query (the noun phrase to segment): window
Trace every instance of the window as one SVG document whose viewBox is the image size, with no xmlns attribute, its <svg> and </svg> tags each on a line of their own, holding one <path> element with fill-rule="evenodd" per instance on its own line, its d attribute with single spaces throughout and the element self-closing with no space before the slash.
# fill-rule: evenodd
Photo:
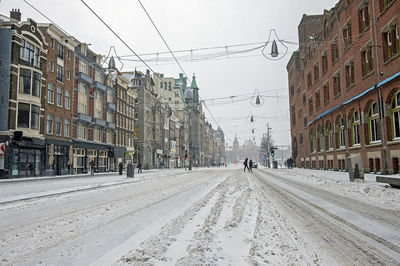
<svg viewBox="0 0 400 266">
<path fill-rule="evenodd" d="M 31 95 L 36 97 L 40 97 L 41 79 L 41 74 L 37 72 L 35 72 L 31 70 L 21 68 L 20 70 L 19 81 L 19 93 L 24 94 Z"/>
<path fill-rule="evenodd" d="M 322 70 L 322 74 L 324 75 L 328 70 L 328 59 L 326 51 L 324 51 L 321 58 Z"/>
<path fill-rule="evenodd" d="M 57 64 L 57 81 L 62 82 L 63 82 L 63 67 Z"/>
<path fill-rule="evenodd" d="M 352 44 L 352 30 L 351 21 L 347 22 L 343 29 L 343 35 L 345 46 L 345 50 L 347 50 Z"/>
<path fill-rule="evenodd" d="M 310 116 L 313 112 L 313 97 L 311 97 L 313 96 L 309 97 L 309 114 Z"/>
<path fill-rule="evenodd" d="M 361 50 L 361 59 L 362 75 L 363 77 L 367 75 L 373 71 L 374 69 L 374 65 L 372 51 L 372 45 L 370 44 L 369 43 L 366 47 Z"/>
<path fill-rule="evenodd" d="M 319 64 L 318 62 L 314 64 L 314 82 L 316 82 L 319 78 Z"/>
<path fill-rule="evenodd" d="M 71 58 L 71 50 L 67 50 L 67 59 L 70 60 Z"/>
<path fill-rule="evenodd" d="M 360 143 L 360 120 L 358 111 L 354 111 L 352 115 L 352 142 L 353 146 L 355 145 L 359 145 Z"/>
<path fill-rule="evenodd" d="M 109 122 L 113 122 L 113 113 L 109 111 L 107 111 L 107 119 L 106 117 L 107 120 L 105 121 Z"/>
<path fill-rule="evenodd" d="M 66 79 L 69 80 L 71 79 L 70 71 L 68 68 L 66 71 Z"/>
<path fill-rule="evenodd" d="M 331 42 L 331 53 L 332 61 L 332 65 L 335 64 L 339 57 L 339 52 L 338 48 L 337 37 Z"/>
<path fill-rule="evenodd" d="M 160 82 L 160 87 L 162 90 L 163 86 L 163 82 Z"/>
<path fill-rule="evenodd" d="M 324 105 L 327 105 L 325 104 L 329 103 L 330 99 L 329 88 L 329 82 L 326 82 L 323 86 L 323 93 L 324 93 L 323 97 L 324 101 Z"/>
<path fill-rule="evenodd" d="M 304 93 L 302 97 L 303 106 L 306 105 L 306 94 Z"/>
<path fill-rule="evenodd" d="M 312 79 L 311 72 L 312 71 L 308 72 L 307 77 L 307 86 L 309 90 L 312 86 Z"/>
<path fill-rule="evenodd" d="M 380 131 L 379 114 L 378 107 L 377 103 L 374 103 L 370 105 L 368 112 L 368 125 L 369 141 L 370 143 L 377 142 L 381 140 Z"/>
<path fill-rule="evenodd" d="M 57 106 L 62 107 L 62 104 L 63 92 L 61 87 L 57 87 L 57 91 L 56 102 Z"/>
<path fill-rule="evenodd" d="M 49 114 L 47 116 L 46 131 L 47 134 L 53 134 L 53 116 Z"/>
<path fill-rule="evenodd" d="M 303 119 L 304 128 L 306 128 L 308 123 L 307 121 L 307 117 L 305 116 Z"/>
<path fill-rule="evenodd" d="M 354 61 L 353 59 L 346 63 L 345 67 L 346 83 L 346 88 L 348 88 L 352 86 L 355 82 L 354 73 Z"/>
<path fill-rule="evenodd" d="M 340 76 L 340 72 L 336 72 L 338 73 L 334 74 L 333 79 L 333 85 L 334 97 L 336 97 L 341 94 Z"/>
<path fill-rule="evenodd" d="M 65 92 L 64 103 L 65 110 L 66 109 L 70 110 L 70 93 L 67 89 Z"/>
<path fill-rule="evenodd" d="M 344 123 L 344 119 L 342 118 L 341 117 L 338 121 L 337 127 L 338 131 L 338 148 L 343 148 L 345 145 L 345 138 Z"/>
<path fill-rule="evenodd" d="M 108 130 L 106 133 L 106 143 L 108 144 L 112 144 L 112 131 Z"/>
<path fill-rule="evenodd" d="M 54 104 L 54 87 L 52 83 L 48 83 L 48 90 L 47 99 L 48 103 Z"/>
<path fill-rule="evenodd" d="M 29 128 L 29 120 L 30 104 L 20 103 L 18 105 L 18 127 L 21 128 Z"/>
<path fill-rule="evenodd" d="M 77 137 L 78 139 L 82 139 L 87 140 L 88 138 L 88 130 L 87 126 L 82 124 L 78 124 L 77 127 Z"/>
<path fill-rule="evenodd" d="M 64 46 L 59 43 L 58 42 L 57 57 L 63 60 L 64 58 Z"/>
<path fill-rule="evenodd" d="M 61 136 L 61 119 L 60 117 L 56 117 L 56 130 L 55 132 L 57 136 Z"/>
<path fill-rule="evenodd" d="M 88 114 L 88 88 L 85 84 L 81 83 L 79 83 L 78 88 L 78 112 L 84 114 Z"/>
<path fill-rule="evenodd" d="M 103 109 L 102 96 L 101 92 L 97 91 L 95 91 L 95 97 L 94 102 L 95 114 L 94 113 L 95 118 L 103 119 Z"/>
<path fill-rule="evenodd" d="M 26 69 L 22 69 L 21 67 L 20 71 L 19 82 L 19 93 L 31 95 L 31 71 Z"/>
<path fill-rule="evenodd" d="M 102 140 L 102 130 L 98 128 L 95 128 L 94 131 L 94 141 L 99 142 L 103 141 Z"/>
<path fill-rule="evenodd" d="M 49 64 L 49 68 L 50 72 L 52 72 L 53 74 L 54 70 L 54 61 L 52 60 L 50 60 Z"/>
<path fill-rule="evenodd" d="M 299 135 L 299 144 L 302 145 L 303 143 L 303 135 L 302 131 Z"/>
<path fill-rule="evenodd" d="M 318 89 L 315 94 L 316 106 L 316 110 L 320 109 L 321 105 L 320 95 L 320 91 Z"/>
<path fill-rule="evenodd" d="M 70 135 L 70 120 L 66 119 L 64 119 L 64 137 L 69 137 Z"/>
<path fill-rule="evenodd" d="M 113 94 L 113 92 L 109 90 L 107 92 L 107 102 L 112 103 L 113 103 L 114 99 Z"/>
<path fill-rule="evenodd" d="M 396 55 L 400 52 L 399 33 L 397 25 L 390 25 L 383 33 L 383 42 L 384 60 L 386 61 L 390 59 Z"/>
<path fill-rule="evenodd" d="M 95 71 L 95 81 L 100 82 L 98 83 L 103 83 L 103 78 L 102 74 L 98 71 Z"/>
<path fill-rule="evenodd" d="M 28 41 L 23 40 L 21 41 L 20 52 L 20 59 L 21 59 L 26 62 L 28 62 L 30 66 L 40 67 L 40 49 Z"/>
<path fill-rule="evenodd" d="M 80 60 L 79 65 L 79 72 L 81 72 L 87 75 L 89 75 L 89 71 L 88 64 L 82 60 Z"/>
<path fill-rule="evenodd" d="M 50 48 L 54 49 L 55 45 L 55 40 L 52 38 L 50 38 Z"/>
<path fill-rule="evenodd" d="M 368 1 L 364 1 L 362 5 L 360 7 L 358 11 L 359 30 L 360 33 L 364 32 L 370 25 L 370 20 L 369 7 L 369 3 Z"/>
<path fill-rule="evenodd" d="M 391 109 L 391 118 L 393 135 L 393 139 L 397 139 L 400 138 L 400 91 L 398 91 L 394 96 L 392 100 Z"/>
</svg>

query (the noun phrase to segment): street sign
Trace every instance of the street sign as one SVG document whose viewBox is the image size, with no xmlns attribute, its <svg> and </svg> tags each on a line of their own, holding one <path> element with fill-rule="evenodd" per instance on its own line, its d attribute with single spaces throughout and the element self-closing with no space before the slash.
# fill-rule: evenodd
<svg viewBox="0 0 400 266">
<path fill-rule="evenodd" d="M 5 150 L 5 143 L 0 143 L 0 156 L 4 156 Z"/>
</svg>

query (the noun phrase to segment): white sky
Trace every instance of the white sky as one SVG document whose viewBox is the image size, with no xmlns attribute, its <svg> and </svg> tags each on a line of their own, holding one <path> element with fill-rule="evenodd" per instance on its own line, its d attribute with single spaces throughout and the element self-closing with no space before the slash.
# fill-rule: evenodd
<svg viewBox="0 0 400 266">
<path fill-rule="evenodd" d="M 141 0 L 172 50 L 191 49 L 267 41 L 270 30 L 275 29 L 280 39 L 297 42 L 297 28 L 303 14 L 320 14 L 334 6 L 338 0 L 250 0 L 246 1 L 232 0 Z M 288 45 L 289 53 L 280 61 L 270 61 L 263 57 L 260 52 L 239 55 L 239 56 L 256 55 L 251 57 L 235 58 L 231 54 L 230 58 L 223 57 L 217 60 L 183 63 L 183 68 L 190 78 L 195 72 L 201 98 L 206 99 L 251 93 L 256 89 L 260 91 L 274 91 L 262 93 L 275 98 L 268 98 L 262 107 L 253 107 L 249 101 L 232 104 L 215 104 L 207 102 L 208 107 L 224 131 L 228 145 L 232 144 L 236 132 L 240 142 L 255 137 L 258 144 L 266 129 L 266 124 L 269 123 L 275 143 L 279 145 L 290 145 L 288 89 L 286 66 L 292 52 L 298 48 L 294 45 Z M 92 43 L 91 49 L 97 53 L 107 54 L 111 45 L 115 46 L 118 55 L 132 54 L 79 0 L 27 0 L 33 5 L 49 17 L 62 28 L 82 42 Z M 137 54 L 168 51 L 139 4 L 136 0 L 85 0 L 89 5 L 126 41 Z M 23 19 L 32 18 L 37 22 L 49 22 L 22 0 L 0 0 L 0 14 L 7 15 L 12 8 L 20 8 Z M 166 75 L 177 77 L 180 70 L 176 64 L 165 65 L 149 63 L 153 69 Z M 141 63 L 125 62 L 124 70 L 128 71 L 137 66 L 139 70 L 146 70 Z M 250 124 L 246 118 L 251 112 L 256 118 L 256 123 Z M 205 109 L 207 119 L 216 127 L 216 124 Z M 225 51 L 222 49 L 205 51 L 211 53 Z M 257 118 L 257 116 L 271 117 L 269 119 Z M 250 131 L 255 128 L 255 135 Z M 276 97 L 278 91 L 279 102 Z"/>
</svg>

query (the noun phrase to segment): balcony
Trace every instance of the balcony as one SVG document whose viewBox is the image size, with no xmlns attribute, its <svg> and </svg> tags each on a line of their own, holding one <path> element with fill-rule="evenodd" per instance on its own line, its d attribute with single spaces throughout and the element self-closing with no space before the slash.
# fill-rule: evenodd
<svg viewBox="0 0 400 266">
<path fill-rule="evenodd" d="M 115 123 L 111 122 L 107 122 L 107 127 L 111 129 L 115 129 Z"/>
<path fill-rule="evenodd" d="M 90 123 L 92 122 L 92 117 L 88 115 L 80 113 L 77 113 L 77 119 L 83 121 L 81 122 Z"/>
<path fill-rule="evenodd" d="M 97 81 L 95 83 L 95 89 L 100 91 L 104 93 L 107 91 L 107 86 L 106 86 L 101 83 Z"/>
<path fill-rule="evenodd" d="M 83 72 L 79 72 L 79 81 L 86 83 L 89 86 L 93 85 L 92 84 L 92 78 L 84 73 Z"/>
<path fill-rule="evenodd" d="M 105 120 L 97 118 L 94 118 L 94 123 L 98 126 L 105 127 L 106 125 L 106 124 Z"/>
<path fill-rule="evenodd" d="M 116 107 L 114 103 L 108 102 L 107 103 L 107 108 L 113 111 L 114 113 L 116 108 Z"/>
</svg>

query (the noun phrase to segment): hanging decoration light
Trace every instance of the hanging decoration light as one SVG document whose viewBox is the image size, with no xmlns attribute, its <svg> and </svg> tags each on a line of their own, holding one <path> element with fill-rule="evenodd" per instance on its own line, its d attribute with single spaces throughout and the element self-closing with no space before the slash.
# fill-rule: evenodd
<svg viewBox="0 0 400 266">
<path fill-rule="evenodd" d="M 255 132 L 253 128 L 252 131 L 253 135 Z"/>
<path fill-rule="evenodd" d="M 264 57 L 270 60 L 279 60 L 283 58 L 288 52 L 288 48 L 279 38 L 275 30 L 276 29 L 271 29 L 269 35 L 268 39 L 261 53 L 265 56 Z M 283 46 L 280 48 L 283 48 L 284 52 L 279 52 L 278 45 L 279 42 L 279 46 Z M 274 38 L 271 43 L 272 32 L 275 36 Z M 270 49 L 270 53 L 269 53 L 265 51 L 267 48 Z M 271 48 L 268 47 L 271 46 Z"/>
<path fill-rule="evenodd" d="M 254 123 L 255 121 L 255 116 L 250 112 L 249 116 L 248 117 L 248 122 L 250 123 Z"/>
<path fill-rule="evenodd" d="M 114 46 L 111 46 L 107 55 L 108 56 L 103 56 L 103 58 L 101 62 L 101 64 L 105 70 L 104 69 L 106 76 L 107 74 L 107 78 L 110 78 L 114 86 L 116 83 L 116 81 L 120 73 L 119 73 L 122 69 L 124 65 L 117 54 Z M 117 69 L 115 60 L 114 55 L 109 56 L 112 52 L 116 55 L 115 56 L 118 60 L 121 66 L 120 69 Z"/>
<path fill-rule="evenodd" d="M 263 105 L 265 101 L 263 97 L 259 92 L 256 88 L 256 90 L 254 92 L 253 96 L 251 97 L 250 102 L 253 106 L 258 107 L 262 106 Z"/>
</svg>

